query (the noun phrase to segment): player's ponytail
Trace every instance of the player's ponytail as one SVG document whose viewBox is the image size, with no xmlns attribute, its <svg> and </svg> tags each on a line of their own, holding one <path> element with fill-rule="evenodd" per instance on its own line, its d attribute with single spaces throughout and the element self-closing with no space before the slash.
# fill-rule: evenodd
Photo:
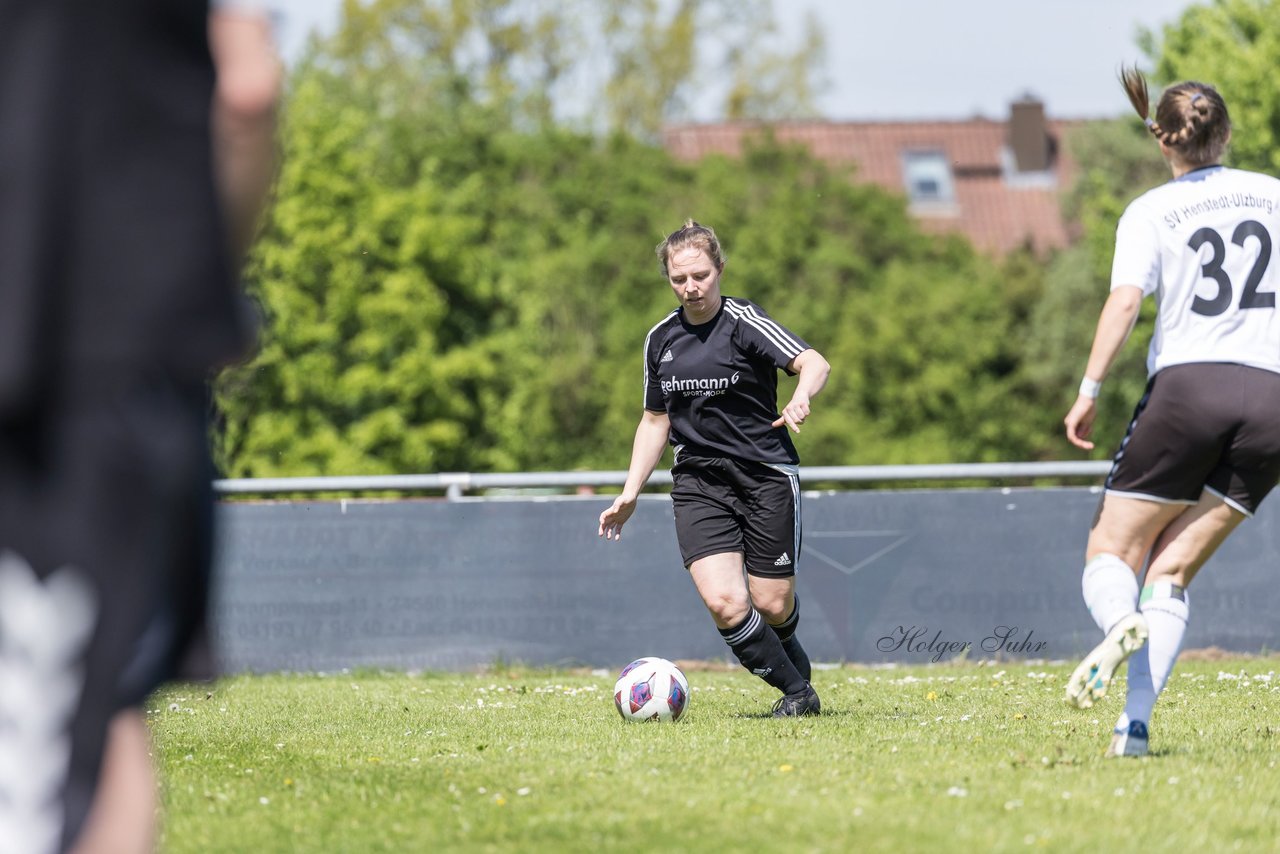
<svg viewBox="0 0 1280 854">
<path fill-rule="evenodd" d="M 1194 167 L 1216 163 L 1221 160 L 1230 137 L 1230 120 L 1225 102 L 1213 86 L 1195 81 L 1177 83 L 1165 89 L 1157 105 L 1154 118 L 1150 116 L 1150 97 L 1146 77 L 1135 67 L 1121 67 L 1120 79 L 1132 106 L 1154 136 L 1167 147 L 1175 151 L 1186 164 Z"/>
</svg>

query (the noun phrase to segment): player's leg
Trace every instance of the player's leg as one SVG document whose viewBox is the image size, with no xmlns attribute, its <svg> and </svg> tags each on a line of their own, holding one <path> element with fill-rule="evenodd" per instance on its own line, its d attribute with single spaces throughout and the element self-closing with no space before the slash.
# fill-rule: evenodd
<svg viewBox="0 0 1280 854">
<path fill-rule="evenodd" d="M 743 518 L 746 512 L 741 491 L 736 485 L 738 468 L 733 462 L 718 458 L 700 458 L 681 454 L 672 470 L 673 482 L 672 499 L 678 541 L 683 560 L 699 593 L 727 644 L 745 667 L 786 695 L 802 692 L 807 684 L 787 655 L 779 639 L 753 605 L 744 573 L 745 554 Z"/>
<path fill-rule="evenodd" d="M 1104 640 L 1082 660 L 1068 680 L 1066 694 L 1067 702 L 1080 708 L 1088 708 L 1105 694 L 1119 666 L 1145 643 L 1148 629 L 1138 606 L 1140 593 L 1137 576 L 1160 532 L 1187 509 L 1185 505 L 1105 493 L 1088 542 L 1085 567 L 1082 576 L 1082 595 L 1092 617 L 1104 634 Z"/>
<path fill-rule="evenodd" d="M 1088 543 L 1081 589 L 1087 606 L 1105 637 L 1073 673 L 1067 684 L 1067 702 L 1085 709 L 1105 694 L 1117 667 L 1145 643 L 1148 627 L 1138 608 L 1138 577 L 1159 533 L 1198 501 L 1207 478 L 1220 458 L 1224 440 L 1235 420 L 1230 403 L 1240 395 L 1226 392 L 1227 384 L 1206 365 L 1177 365 L 1159 372 L 1149 383 L 1147 392 L 1138 404 L 1116 456 Z"/>
<path fill-rule="evenodd" d="M 798 600 L 795 595 L 795 573 L 801 545 L 801 513 L 798 474 L 795 466 L 737 465 L 734 470 L 735 484 L 741 497 L 744 514 L 742 525 L 745 567 L 752 601 L 781 642 L 788 658 L 805 681 L 803 691 L 789 691 L 774 710 L 777 717 L 815 714 L 820 711 L 820 699 L 810 683 L 811 663 L 797 635 L 799 620 Z"/>
<path fill-rule="evenodd" d="M 1147 753 L 1149 721 L 1152 709 L 1177 660 L 1189 620 L 1189 601 L 1185 590 L 1200 568 L 1245 517 L 1244 513 L 1226 503 L 1221 497 L 1206 491 L 1197 505 L 1180 515 L 1160 536 L 1154 548 L 1140 599 L 1140 611 L 1148 628 L 1148 642 L 1130 658 L 1125 709 L 1116 724 L 1108 756 L 1135 756 Z"/>
<path fill-rule="evenodd" d="M 83 830 L 73 849 L 74 854 L 144 854 L 155 849 L 156 780 L 150 757 L 150 739 L 143 710 L 130 708 L 117 714 L 110 725 L 96 797 Z"/>
<path fill-rule="evenodd" d="M 127 460 L 131 500 L 109 504 L 104 497 L 117 493 L 124 474 L 116 470 L 120 463 L 105 461 L 107 476 L 96 476 L 97 502 L 110 524 L 95 539 L 95 554 L 104 586 L 105 592 L 97 644 L 113 655 L 109 665 L 92 650 L 86 659 L 91 677 L 86 683 L 86 704 L 109 710 L 104 753 L 86 794 L 85 814 L 72 850 L 79 852 L 153 851 L 156 832 L 155 775 L 142 705 L 160 683 L 175 678 L 204 678 L 213 674 L 198 662 L 203 649 L 212 528 L 211 471 L 206 440 L 204 395 L 202 386 L 149 378 L 111 394 L 105 413 L 96 410 L 86 426 L 112 440 L 94 454 L 101 459 L 116 457 Z M 137 578 L 132 585 L 120 580 Z"/>
<path fill-rule="evenodd" d="M 788 655 L 807 681 L 812 670 L 809 658 L 798 637 L 800 611 L 794 580 L 800 554 L 802 538 L 801 496 L 797 466 L 773 465 L 763 469 L 744 467 L 740 470 L 741 490 L 753 497 L 744 527 L 744 545 L 753 601 L 782 641 Z M 774 584 L 774 580 L 784 580 L 785 584 Z"/>
<path fill-rule="evenodd" d="M 804 681 L 803 687 L 796 691 L 788 691 L 775 707 L 775 716 L 784 717 L 818 714 L 821 707 L 820 698 L 810 682 L 811 665 L 808 657 L 795 635 L 795 627 L 798 621 L 797 601 L 794 592 L 794 575 L 780 578 L 748 575 L 749 585 L 752 601 L 767 621 L 783 614 L 791 615 L 779 625 L 769 625 L 778 638 L 788 658 Z"/>
<path fill-rule="evenodd" d="M 789 660 L 777 637 L 753 605 L 744 576 L 741 553 L 719 553 L 696 559 L 689 567 L 691 579 L 726 643 L 745 667 L 771 685 L 784 692 L 801 690 L 804 682 Z"/>
<path fill-rule="evenodd" d="M 1225 446 L 1212 455 L 1216 463 L 1203 480 L 1204 487 L 1195 506 L 1179 516 L 1162 531 L 1152 550 L 1140 607 L 1150 632 L 1147 646 L 1130 660 L 1125 711 L 1118 721 L 1109 756 L 1146 754 L 1150 714 L 1176 663 L 1189 619 L 1189 599 L 1186 590 L 1202 566 L 1243 520 L 1253 514 L 1280 478 L 1280 435 L 1274 427 L 1280 417 L 1280 375 L 1240 365 L 1201 365 L 1184 372 L 1197 384 L 1183 395 L 1192 400 L 1201 389 L 1218 389 L 1230 399 L 1213 406 L 1191 407 L 1223 413 L 1231 424 L 1223 433 Z"/>
<path fill-rule="evenodd" d="M 795 593 L 795 575 L 782 578 L 769 578 L 750 574 L 748 578 L 752 601 L 778 636 L 789 657 L 806 680 L 811 678 L 812 666 L 808 655 L 797 635 L 800 614 L 798 597 Z"/>
<path fill-rule="evenodd" d="M 690 576 L 723 638 L 743 666 L 785 695 L 803 692 L 807 684 L 790 660 L 776 634 L 753 606 L 744 576 L 742 553 L 737 552 L 708 555 L 695 560 L 689 566 Z"/>
</svg>

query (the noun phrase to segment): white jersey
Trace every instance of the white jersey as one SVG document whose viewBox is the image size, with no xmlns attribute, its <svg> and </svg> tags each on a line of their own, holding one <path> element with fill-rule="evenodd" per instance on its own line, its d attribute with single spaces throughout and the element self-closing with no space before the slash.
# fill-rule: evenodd
<svg viewBox="0 0 1280 854">
<path fill-rule="evenodd" d="M 1111 287 L 1139 286 L 1145 295 L 1157 294 L 1158 316 L 1147 362 L 1149 375 L 1171 365 L 1193 362 L 1234 362 L 1280 373 L 1280 322 L 1275 295 L 1280 286 L 1280 180 L 1262 174 L 1216 166 L 1198 169 L 1142 195 L 1129 205 L 1118 224 Z"/>
</svg>

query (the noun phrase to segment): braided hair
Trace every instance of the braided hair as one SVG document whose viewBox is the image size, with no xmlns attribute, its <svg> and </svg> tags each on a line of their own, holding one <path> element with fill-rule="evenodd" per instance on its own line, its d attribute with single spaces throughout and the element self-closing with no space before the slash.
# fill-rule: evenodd
<svg viewBox="0 0 1280 854">
<path fill-rule="evenodd" d="M 1230 120 L 1226 104 L 1214 86 L 1194 81 L 1187 81 L 1171 85 L 1164 90 L 1157 105 L 1154 119 L 1150 115 L 1150 97 L 1146 78 L 1136 67 L 1128 68 L 1122 67 L 1120 73 L 1121 82 L 1135 110 L 1155 137 L 1190 166 L 1197 167 L 1216 163 L 1221 160 L 1230 137 Z"/>
</svg>

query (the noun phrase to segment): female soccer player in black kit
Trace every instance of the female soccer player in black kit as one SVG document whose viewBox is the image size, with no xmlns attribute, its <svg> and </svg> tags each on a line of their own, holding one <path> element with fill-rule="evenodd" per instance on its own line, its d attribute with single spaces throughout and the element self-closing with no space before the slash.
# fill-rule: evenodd
<svg viewBox="0 0 1280 854">
<path fill-rule="evenodd" d="M 810 400 L 825 384 L 830 368 L 824 357 L 748 300 L 720 295 L 720 279 L 726 263 L 715 232 L 691 220 L 656 247 L 662 270 L 681 306 L 651 329 L 645 343 L 644 412 L 635 436 L 628 476 L 622 494 L 599 517 L 599 536 L 615 540 L 634 511 L 638 495 L 670 442 L 674 449 L 672 498 L 679 546 L 690 576 L 724 639 L 744 666 L 783 693 L 772 711 L 777 718 L 819 713 L 820 701 L 810 682 L 810 662 L 796 636 L 799 612 L 793 584 L 802 538 L 797 454 L 786 429 L 798 431 L 810 413 Z M 791 400 L 777 412 L 777 369 L 799 376 Z"/>
<path fill-rule="evenodd" d="M 1167 87 L 1150 119 L 1147 82 L 1137 70 L 1125 70 L 1122 79 L 1131 102 L 1158 141 L 1174 179 L 1131 202 L 1118 224 L 1110 296 L 1103 308 L 1078 399 L 1064 420 L 1068 440 L 1088 450 L 1098 388 L 1134 323 L 1144 295 L 1156 295 L 1159 313 L 1148 359 L 1150 380 L 1114 461 L 1101 508 L 1090 533 L 1082 585 L 1085 601 L 1106 639 L 1081 662 L 1067 684 L 1067 702 L 1086 709 L 1104 694 L 1118 666 L 1129 656 L 1126 706 L 1115 726 L 1109 757 L 1146 755 L 1150 713 L 1176 661 L 1189 618 L 1187 588 L 1203 564 L 1275 486 L 1280 470 L 1280 320 L 1275 301 L 1280 275 L 1274 248 L 1280 244 L 1280 182 L 1271 176 L 1223 167 L 1220 162 L 1232 134 L 1226 104 L 1214 87 L 1191 81 Z M 1137 575 L 1146 563 L 1145 584 L 1140 591 Z"/>
</svg>

